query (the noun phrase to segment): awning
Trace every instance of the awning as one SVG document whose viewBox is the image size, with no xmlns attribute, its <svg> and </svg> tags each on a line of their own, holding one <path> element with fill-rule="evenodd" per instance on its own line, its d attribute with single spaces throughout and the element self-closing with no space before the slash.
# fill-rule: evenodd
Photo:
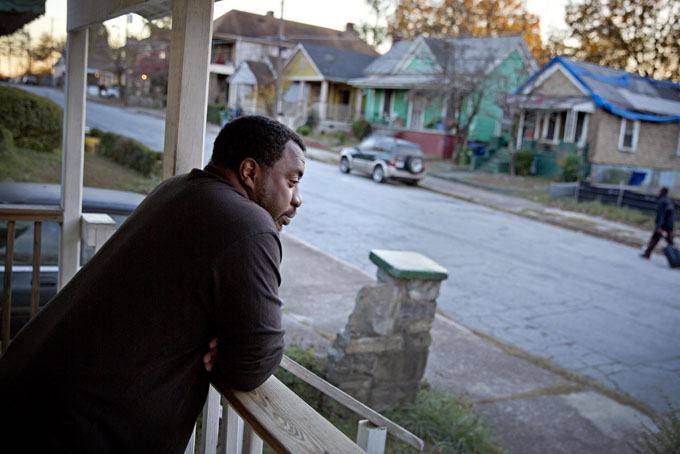
<svg viewBox="0 0 680 454">
<path fill-rule="evenodd" d="M 12 34 L 19 29 L 36 18 L 45 13 L 45 0 L 0 0 L 0 36 Z"/>
<path fill-rule="evenodd" d="M 568 97 L 560 96 L 538 95 L 532 95 L 528 96 L 516 95 L 519 100 L 519 106 L 524 109 L 548 110 L 555 111 L 560 111 L 573 110 L 592 113 L 594 110 L 594 104 L 589 97 Z"/>
</svg>

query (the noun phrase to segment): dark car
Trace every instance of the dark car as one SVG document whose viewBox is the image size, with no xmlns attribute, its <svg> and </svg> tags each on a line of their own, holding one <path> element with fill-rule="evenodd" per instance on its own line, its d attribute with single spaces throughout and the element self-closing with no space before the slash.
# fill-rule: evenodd
<svg viewBox="0 0 680 454">
<path fill-rule="evenodd" d="M 16 222 L 12 272 L 11 297 L 12 309 L 11 314 L 12 330 L 14 334 L 28 319 L 31 295 L 34 222 Z M 110 215 L 119 226 L 144 198 L 144 195 L 123 191 L 84 187 L 83 192 L 83 200 L 82 209 L 84 213 L 105 213 Z M 41 242 L 39 304 L 44 305 L 57 293 L 58 255 L 60 237 L 58 224 L 53 222 L 42 222 Z M 59 205 L 61 196 L 60 185 L 35 183 L 0 182 L 0 204 L 31 205 Z M 4 286 L 7 221 L 0 221 L 0 295 Z M 81 263 L 92 253 L 84 248 Z"/>
<path fill-rule="evenodd" d="M 339 168 L 344 173 L 348 173 L 353 170 L 370 175 L 375 182 L 381 183 L 387 179 L 397 179 L 413 185 L 417 184 L 425 175 L 425 164 L 423 152 L 418 144 L 400 139 L 389 137 L 369 137 L 361 142 L 358 146 L 345 148 L 341 152 Z"/>
</svg>

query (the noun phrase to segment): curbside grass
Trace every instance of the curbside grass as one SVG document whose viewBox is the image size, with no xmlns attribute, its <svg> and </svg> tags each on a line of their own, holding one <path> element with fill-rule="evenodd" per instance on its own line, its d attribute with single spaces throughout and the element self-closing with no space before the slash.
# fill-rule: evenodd
<svg viewBox="0 0 680 454">
<path fill-rule="evenodd" d="M 385 412 L 386 416 L 423 439 L 426 444 L 426 452 L 434 454 L 499 454 L 503 452 L 493 441 L 491 432 L 485 427 L 482 417 L 456 396 L 449 392 L 435 391 L 424 385 L 412 402 L 404 402 L 396 409 Z M 285 370 L 279 369 L 274 375 L 351 439 L 355 440 L 359 417 L 333 401 Z M 310 350 L 305 350 L 294 346 L 286 349 L 286 355 L 320 377 L 326 379 L 326 360 Z M 385 454 L 399 454 L 414 453 L 418 451 L 393 437 L 388 437 Z"/>
</svg>

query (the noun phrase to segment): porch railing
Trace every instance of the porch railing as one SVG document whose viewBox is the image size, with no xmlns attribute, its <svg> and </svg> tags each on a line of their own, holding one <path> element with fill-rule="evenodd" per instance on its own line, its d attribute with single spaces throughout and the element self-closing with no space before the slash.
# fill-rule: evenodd
<svg viewBox="0 0 680 454">
<path fill-rule="evenodd" d="M 61 206 L 34 206 L 27 208 L 23 205 L 1 205 L 0 210 L 0 221 L 7 221 L 6 243 L 3 284 L 2 307 L 2 322 L 1 326 L 2 336 L 2 352 L 6 349 L 10 340 L 11 314 L 11 293 L 12 271 L 16 225 L 18 221 L 34 222 L 33 256 L 32 261 L 31 300 L 29 317 L 33 317 L 38 311 L 39 307 L 40 269 L 41 235 L 43 222 L 56 222 L 61 223 L 63 218 Z"/>
<path fill-rule="evenodd" d="M 261 386 L 250 392 L 241 392 L 230 389 L 217 380 L 213 381 L 202 415 L 201 439 L 198 443 L 194 434 L 184 454 L 193 454 L 198 450 L 202 454 L 261 454 L 264 442 L 275 452 L 309 454 L 315 453 L 340 454 L 364 453 L 380 454 L 384 452 L 386 431 L 420 451 L 425 447 L 423 441 L 414 435 L 317 376 L 284 355 L 281 367 L 366 419 L 360 422 L 356 444 L 349 439 L 277 379 L 272 376 Z"/>
<path fill-rule="evenodd" d="M 61 224 L 63 220 L 63 211 L 61 207 L 56 205 L 37 205 L 31 206 L 6 204 L 0 206 L 0 221 L 7 221 L 7 228 L 5 239 L 5 254 L 2 299 L 2 319 L 0 327 L 3 353 L 11 340 L 12 284 L 16 222 L 33 222 L 34 237 L 33 241 L 29 319 L 36 315 L 39 309 L 40 291 L 40 261 L 42 245 L 42 222 L 55 222 Z M 96 252 L 115 231 L 116 223 L 110 216 L 103 214 L 84 213 L 81 217 L 81 238 L 84 245 Z"/>
</svg>

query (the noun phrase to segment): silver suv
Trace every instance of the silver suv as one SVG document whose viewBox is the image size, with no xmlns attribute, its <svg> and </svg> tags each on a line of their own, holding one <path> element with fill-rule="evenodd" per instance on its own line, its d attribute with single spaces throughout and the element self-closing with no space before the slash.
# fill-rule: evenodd
<svg viewBox="0 0 680 454">
<path fill-rule="evenodd" d="M 357 146 L 345 148 L 341 151 L 341 156 L 339 166 L 341 172 L 348 173 L 353 170 L 370 175 L 375 182 L 380 183 L 389 178 L 400 180 L 415 186 L 425 175 L 425 167 L 424 154 L 418 144 L 400 139 L 389 137 L 368 137 Z"/>
</svg>

